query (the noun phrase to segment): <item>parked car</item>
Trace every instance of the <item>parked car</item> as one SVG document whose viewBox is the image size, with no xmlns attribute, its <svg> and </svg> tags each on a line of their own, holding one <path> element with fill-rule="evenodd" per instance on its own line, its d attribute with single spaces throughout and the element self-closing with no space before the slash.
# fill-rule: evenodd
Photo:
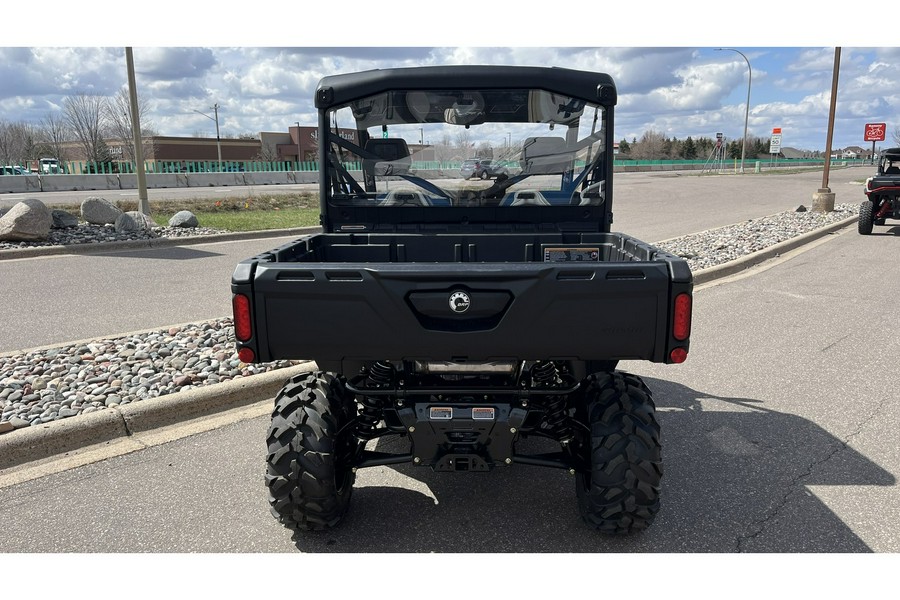
<svg viewBox="0 0 900 600">
<path fill-rule="evenodd" d="M 502 174 L 509 176 L 508 168 L 502 163 L 488 159 L 474 158 L 465 160 L 461 166 L 460 173 L 461 177 L 465 179 L 469 179 L 473 177 L 484 179 L 495 178 Z"/>
<path fill-rule="evenodd" d="M 5 175 L 27 175 L 31 174 L 27 168 L 18 165 L 14 166 L 7 165 L 0 168 L 0 174 Z"/>
</svg>

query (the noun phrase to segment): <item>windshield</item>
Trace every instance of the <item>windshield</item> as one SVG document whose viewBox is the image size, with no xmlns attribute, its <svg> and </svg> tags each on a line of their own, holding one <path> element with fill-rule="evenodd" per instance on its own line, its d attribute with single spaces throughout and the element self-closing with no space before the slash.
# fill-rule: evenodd
<svg viewBox="0 0 900 600">
<path fill-rule="evenodd" d="M 328 110 L 328 158 L 329 203 L 338 206 L 405 206 L 428 207 L 599 205 L 604 202 L 605 156 L 605 112 L 602 106 L 538 89 L 413 90 L 393 91 L 364 98 Z"/>
<path fill-rule="evenodd" d="M 881 160 L 880 168 L 881 174 L 900 174 L 900 154 L 884 154 Z"/>
</svg>

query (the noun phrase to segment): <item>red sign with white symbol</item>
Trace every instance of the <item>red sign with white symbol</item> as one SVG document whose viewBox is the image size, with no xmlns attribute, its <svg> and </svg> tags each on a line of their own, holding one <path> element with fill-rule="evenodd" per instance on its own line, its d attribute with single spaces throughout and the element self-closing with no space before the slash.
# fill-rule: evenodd
<svg viewBox="0 0 900 600">
<path fill-rule="evenodd" d="M 886 123 L 867 123 L 865 127 L 865 141 L 884 141 L 885 139 Z"/>
</svg>

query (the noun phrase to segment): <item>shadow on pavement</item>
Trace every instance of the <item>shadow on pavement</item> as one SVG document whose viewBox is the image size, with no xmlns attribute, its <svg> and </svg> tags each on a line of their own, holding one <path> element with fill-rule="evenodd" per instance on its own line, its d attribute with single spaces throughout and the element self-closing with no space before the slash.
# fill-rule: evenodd
<svg viewBox="0 0 900 600">
<path fill-rule="evenodd" d="M 621 538 L 599 535 L 582 522 L 577 512 L 574 478 L 562 471 L 520 465 L 487 473 L 438 473 L 408 465 L 378 468 L 377 481 L 396 481 L 396 487 L 366 487 L 366 470 L 360 471 L 348 515 L 338 528 L 324 533 L 302 534 L 293 541 L 304 552 L 525 552 L 588 553 L 607 552 L 702 553 L 775 552 L 868 552 L 872 551 L 844 522 L 808 490 L 808 486 L 892 486 L 896 478 L 814 423 L 798 416 L 767 410 L 759 400 L 711 396 L 676 383 L 644 377 L 654 394 L 662 431 L 664 470 L 661 510 L 653 526 L 639 534 Z M 385 451 L 402 450 L 403 444 L 387 442 L 378 448 Z"/>
<path fill-rule="evenodd" d="M 94 255 L 98 257 L 121 258 L 136 258 L 170 260 L 190 260 L 214 257 L 224 255 L 220 253 L 211 252 L 180 246 L 172 246 L 174 247 L 142 249 L 108 252 L 102 252 Z"/>
<path fill-rule="evenodd" d="M 900 235 L 900 225 L 889 226 L 890 228 L 886 230 L 882 229 L 883 226 L 876 225 L 871 234 L 869 235 L 876 236 L 890 236 L 895 237 Z"/>
</svg>

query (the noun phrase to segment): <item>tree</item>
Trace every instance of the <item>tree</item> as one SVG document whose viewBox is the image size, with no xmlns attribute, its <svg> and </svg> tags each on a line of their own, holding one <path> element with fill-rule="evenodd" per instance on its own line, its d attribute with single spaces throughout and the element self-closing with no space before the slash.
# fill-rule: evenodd
<svg viewBox="0 0 900 600">
<path fill-rule="evenodd" d="M 460 153 L 463 158 L 468 158 L 472 152 L 473 144 L 471 140 L 471 133 L 469 129 L 465 128 L 461 128 L 457 133 L 455 137 L 456 145 L 460 150 Z"/>
<path fill-rule="evenodd" d="M 136 157 L 132 124 L 133 123 L 130 97 L 127 88 L 120 88 L 116 95 L 106 100 L 105 107 L 105 119 L 108 124 L 110 139 L 116 139 L 123 149 L 127 160 L 134 164 Z M 151 155 L 154 149 L 151 141 L 153 136 L 152 125 L 146 115 L 149 109 L 145 100 L 139 98 L 138 105 L 138 116 L 142 139 L 142 155 L 146 157 Z"/>
<path fill-rule="evenodd" d="M 662 133 L 651 130 L 644 133 L 639 141 L 635 142 L 632 146 L 631 153 L 631 158 L 639 160 L 657 160 L 665 157 L 665 138 Z"/>
<path fill-rule="evenodd" d="M 629 143 L 624 137 L 619 143 L 619 153 L 622 155 L 629 155 L 631 148 Z"/>
<path fill-rule="evenodd" d="M 665 138 L 663 145 L 663 155 L 659 158 L 666 159 L 676 159 L 680 157 L 681 153 L 681 143 L 675 138 Z"/>
<path fill-rule="evenodd" d="M 769 148 L 770 147 L 769 140 L 757 137 L 753 145 L 752 158 L 758 158 L 759 156 L 768 154 Z"/>
<path fill-rule="evenodd" d="M 49 150 L 47 154 L 62 161 L 69 157 L 64 156 L 63 144 L 71 139 L 72 135 L 69 128 L 68 124 L 63 115 L 56 113 L 48 113 L 46 117 L 41 121 L 40 128 L 40 136 L 41 142 L 47 146 Z"/>
<path fill-rule="evenodd" d="M 19 122 L 12 123 L 0 120 L 0 159 L 4 165 L 26 162 L 36 157 L 38 140 L 35 127 L 29 123 Z"/>
<path fill-rule="evenodd" d="M 261 162 L 276 162 L 279 158 L 276 145 L 274 144 L 261 143 L 260 150 L 256 157 L 257 160 Z"/>
<path fill-rule="evenodd" d="M 715 147 L 715 142 L 710 138 L 705 137 L 701 137 L 696 141 L 697 151 L 698 158 L 707 158 L 711 156 Z"/>
<path fill-rule="evenodd" d="M 482 142 L 477 146 L 475 154 L 480 157 L 487 158 L 493 158 L 494 151 L 492 145 L 488 142 Z"/>
<path fill-rule="evenodd" d="M 84 154 L 89 162 L 100 162 L 104 159 L 99 155 L 104 149 L 108 160 L 108 149 L 103 141 L 107 128 L 107 124 L 105 116 L 106 98 L 96 94 L 79 93 L 64 100 L 64 111 L 66 120 L 76 140 L 82 147 Z"/>
<path fill-rule="evenodd" d="M 439 168 L 443 169 L 446 162 L 448 162 L 452 159 L 453 153 L 453 146 L 451 137 L 448 132 L 444 132 L 441 136 L 440 140 L 433 147 L 434 154 L 436 159 L 439 163 Z"/>
<path fill-rule="evenodd" d="M 683 143 L 681 147 L 681 157 L 686 160 L 695 160 L 697 157 L 697 147 L 692 138 L 693 137 L 688 136 Z"/>
</svg>

